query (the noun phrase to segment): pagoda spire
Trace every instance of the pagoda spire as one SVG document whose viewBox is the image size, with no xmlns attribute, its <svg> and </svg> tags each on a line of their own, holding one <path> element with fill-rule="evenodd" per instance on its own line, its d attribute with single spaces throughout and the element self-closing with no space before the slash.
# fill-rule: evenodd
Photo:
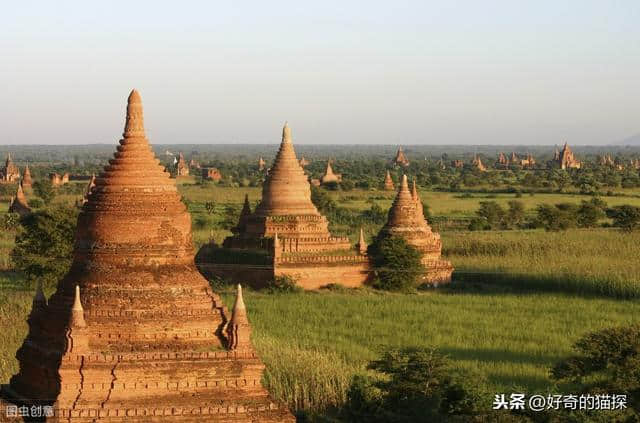
<svg viewBox="0 0 640 423">
<path fill-rule="evenodd" d="M 252 348 L 250 341 L 251 328 L 248 320 L 246 307 L 243 298 L 241 285 L 238 283 L 236 297 L 232 312 L 232 316 L 226 330 L 228 338 L 228 346 L 230 350 L 250 351 Z"/>
<path fill-rule="evenodd" d="M 366 254 L 367 250 L 367 245 L 365 240 L 363 228 L 361 227 L 360 226 L 359 240 L 357 246 L 358 250 L 360 254 Z"/>
<path fill-rule="evenodd" d="M 83 328 L 87 326 L 84 317 L 84 312 L 80 298 L 80 289 L 79 285 L 76 285 L 75 288 L 74 302 L 71 311 L 71 316 L 69 326 L 73 328 Z"/>
<path fill-rule="evenodd" d="M 133 89 L 130 94 L 127 101 L 127 109 L 125 127 L 123 135 L 124 138 L 145 138 L 144 119 L 142 101 L 139 92 L 135 89 Z"/>
</svg>

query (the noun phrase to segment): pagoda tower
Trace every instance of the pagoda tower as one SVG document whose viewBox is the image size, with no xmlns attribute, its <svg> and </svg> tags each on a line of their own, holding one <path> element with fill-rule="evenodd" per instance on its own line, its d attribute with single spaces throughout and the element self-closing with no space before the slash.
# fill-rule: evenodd
<svg viewBox="0 0 640 423">
<path fill-rule="evenodd" d="M 8 153 L 6 159 L 4 167 L 0 173 L 0 183 L 10 183 L 19 181 L 20 177 L 20 173 L 18 168 L 13 161 L 11 157 L 10 153 Z"/>
<path fill-rule="evenodd" d="M 443 283 L 450 282 L 453 268 L 450 262 L 441 259 L 441 250 L 442 246 L 439 233 L 433 232 L 424 216 L 423 207 L 414 182 L 413 190 L 410 192 L 406 175 L 404 174 L 396 197 L 389 212 L 387 222 L 378 235 L 379 237 L 394 236 L 402 237 L 422 254 L 422 263 L 425 268 L 425 281 L 437 283 Z"/>
<path fill-rule="evenodd" d="M 386 173 L 384 181 L 384 189 L 390 191 L 394 190 L 395 188 L 392 177 L 391 176 L 389 170 L 387 170 Z"/>
<path fill-rule="evenodd" d="M 261 201 L 252 214 L 244 219 L 244 229 L 225 240 L 223 246 L 233 248 L 267 247 L 263 240 L 272 239 L 277 232 L 286 251 L 323 251 L 339 249 L 350 250 L 349 237 L 337 238 L 330 235 L 328 228 L 328 221 L 317 209 L 311 200 L 311 190 L 309 182 L 296 156 L 289 126 L 285 123 L 282 135 L 282 141 L 274 162 L 266 178 L 263 188 Z"/>
<path fill-rule="evenodd" d="M 403 151 L 402 147 L 399 147 L 396 154 L 395 159 L 394 157 L 393 162 L 396 166 L 397 165 L 405 167 L 409 166 L 410 163 Z"/>
<path fill-rule="evenodd" d="M 22 180 L 22 186 L 24 190 L 31 190 L 33 182 L 29 167 L 30 166 L 26 165 Z"/>
<path fill-rule="evenodd" d="M 22 216 L 26 215 L 31 213 L 31 209 L 28 204 L 26 197 L 24 193 L 23 188 L 20 182 L 17 189 L 16 196 L 11 200 L 8 211 L 11 213 L 16 213 Z"/>
<path fill-rule="evenodd" d="M 342 175 L 334 173 L 334 172 L 331 165 L 331 160 L 328 160 L 326 169 L 325 173 L 320 179 L 321 184 L 335 183 L 339 183 L 342 179 Z"/>
<path fill-rule="evenodd" d="M 264 366 L 249 343 L 247 318 L 236 324 L 237 341 L 228 337 L 229 312 L 195 267 L 190 218 L 173 181 L 154 155 L 145 134 L 140 94 L 134 90 L 129 96 L 124 134 L 113 158 L 98 177 L 78 220 L 71 268 L 47 303 L 38 297 L 29 319 L 29 334 L 16 354 L 21 369 L 2 390 L 4 398 L 24 405 L 54 405 L 55 421 L 78 422 L 293 422 L 294 418 L 285 408 L 273 402 L 261 384 Z"/>
</svg>

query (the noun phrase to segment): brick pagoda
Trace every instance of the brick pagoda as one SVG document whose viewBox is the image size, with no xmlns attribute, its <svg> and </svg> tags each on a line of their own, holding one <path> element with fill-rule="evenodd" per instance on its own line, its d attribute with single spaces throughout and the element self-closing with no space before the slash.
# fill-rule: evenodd
<svg viewBox="0 0 640 423">
<path fill-rule="evenodd" d="M 411 245 L 420 251 L 422 255 L 422 263 L 425 268 L 425 274 L 422 279 L 426 282 L 437 284 L 450 282 L 453 268 L 450 262 L 441 259 L 441 250 L 442 246 L 439 233 L 433 232 L 424 215 L 423 207 L 414 181 L 412 191 L 409 190 L 407 178 L 404 174 L 396 197 L 388 214 L 388 219 L 378 236 L 401 236 Z"/>
<path fill-rule="evenodd" d="M 294 418 L 287 409 L 274 402 L 260 383 L 264 366 L 253 350 L 248 336 L 249 326 L 240 290 L 234 313 L 230 314 L 194 265 L 190 218 L 173 181 L 154 156 L 144 131 L 142 104 L 138 92 L 134 90 L 129 97 L 124 135 L 113 158 L 98 177 L 78 218 L 72 267 L 47 302 L 39 289 L 29 319 L 29 334 L 16 354 L 21 369 L 3 389 L 3 397 L 19 404 L 53 404 L 57 422 L 293 422 Z"/>
</svg>

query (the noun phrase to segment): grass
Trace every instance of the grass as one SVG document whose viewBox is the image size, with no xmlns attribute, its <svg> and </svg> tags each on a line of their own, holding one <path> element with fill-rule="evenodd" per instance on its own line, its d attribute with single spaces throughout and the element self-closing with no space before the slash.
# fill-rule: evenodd
<svg viewBox="0 0 640 423">
<path fill-rule="evenodd" d="M 410 294 L 393 294 L 376 292 L 369 289 L 341 289 L 295 294 L 269 294 L 247 290 L 245 297 L 253 330 L 254 345 L 267 366 L 265 381 L 272 393 L 298 411 L 323 413 L 344 403 L 352 375 L 366 372 L 365 365 L 387 347 L 434 346 L 450 356 L 455 366 L 478 375 L 478 385 L 489 394 L 514 391 L 543 392 L 554 388 L 548 370 L 553 364 L 571 353 L 571 345 L 585 333 L 640 320 L 640 234 L 627 234 L 617 230 L 595 229 L 551 233 L 540 231 L 469 232 L 442 232 L 444 256 L 457 268 L 454 284 L 449 288 Z M 4 383 L 18 370 L 15 355 L 25 336 L 33 291 L 24 289 L 19 274 L 0 271 L 0 382 Z M 204 201 L 213 201 L 222 208 L 224 204 L 241 204 L 247 192 L 253 205 L 260 195 L 260 188 L 205 188 L 185 183 L 179 189 L 189 201 L 194 218 L 205 214 Z M 476 193 L 472 198 L 457 198 L 458 194 L 424 192 L 423 197 L 435 215 L 470 215 L 485 198 Z M 370 208 L 370 195 L 385 208 L 390 204 L 394 193 L 354 191 L 347 193 L 333 193 L 343 206 L 361 209 Z M 536 194 L 533 198 L 525 194 L 521 199 L 529 209 L 540 203 L 578 202 L 589 197 L 575 195 Z M 194 241 L 199 246 L 211 236 L 219 242 L 230 233 L 224 229 L 194 226 Z M 0 264 L 12 246 L 11 235 L 0 234 Z M 611 205 L 625 203 L 638 205 L 640 200 L 629 197 L 604 198 Z M 497 195 L 493 200 L 505 203 L 514 195 Z M 232 305 L 233 293 L 222 292 L 228 306 Z M 378 228 L 369 227 L 366 234 L 372 235 Z"/>
</svg>

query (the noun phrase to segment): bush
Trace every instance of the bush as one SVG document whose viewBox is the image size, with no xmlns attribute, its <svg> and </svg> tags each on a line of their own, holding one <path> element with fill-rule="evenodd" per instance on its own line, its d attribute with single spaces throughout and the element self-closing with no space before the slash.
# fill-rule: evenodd
<svg viewBox="0 0 640 423">
<path fill-rule="evenodd" d="M 480 218 L 484 219 L 486 229 L 499 229 L 504 226 L 504 219 L 506 215 L 504 210 L 497 202 L 493 201 L 484 201 L 480 203 L 480 208 L 475 212 Z"/>
<path fill-rule="evenodd" d="M 4 214 L 0 220 L 0 226 L 3 230 L 8 231 L 12 231 L 18 228 L 20 221 L 20 216 L 15 213 L 8 213 Z"/>
<path fill-rule="evenodd" d="M 632 231 L 640 228 L 640 207 L 628 205 L 623 205 L 621 206 L 617 206 L 607 210 L 606 215 L 614 220 L 614 225 L 628 231 Z"/>
<path fill-rule="evenodd" d="M 415 289 L 418 279 L 424 270 L 421 260 L 421 253 L 409 244 L 402 237 L 379 237 L 368 249 L 368 254 L 372 259 L 373 266 L 375 274 L 374 288 L 393 291 L 404 291 Z"/>
<path fill-rule="evenodd" d="M 551 372 L 552 377 L 560 382 L 568 382 L 585 394 L 620 394 L 627 395 L 627 409 L 619 413 L 609 412 L 610 421 L 621 421 L 635 422 L 640 421 L 640 324 L 635 324 L 627 327 L 609 328 L 586 335 L 574 344 L 574 349 L 577 354 L 562 361 L 555 365 Z"/>
<path fill-rule="evenodd" d="M 29 200 L 29 206 L 33 209 L 41 208 L 44 206 L 44 202 L 42 199 L 38 198 L 33 198 Z"/>
<path fill-rule="evenodd" d="M 55 197 L 56 193 L 50 181 L 45 179 L 37 181 L 33 184 L 33 189 L 35 194 L 42 199 L 42 200 L 46 205 L 50 204 Z"/>
<path fill-rule="evenodd" d="M 276 276 L 273 281 L 266 289 L 267 292 L 272 293 L 298 293 L 304 291 L 301 287 L 297 285 L 296 280 L 292 277 L 288 275 L 284 275 L 282 276 Z"/>
<path fill-rule="evenodd" d="M 71 265 L 73 246 L 78 211 L 75 207 L 40 210 L 25 216 L 21 221 L 21 227 L 15 241 L 15 246 L 11 253 L 11 257 L 17 269 L 23 271 L 31 283 L 39 280 L 48 285 L 55 284 L 60 278 L 66 274 Z"/>
<path fill-rule="evenodd" d="M 349 422 L 428 422 L 471 421 L 478 416 L 481 395 L 471 387 L 470 378 L 454 370 L 448 359 L 435 351 L 413 348 L 385 352 L 381 358 L 368 364 L 368 369 L 378 372 L 378 377 L 362 376 L 355 376 L 349 390 L 345 413 Z"/>
</svg>

